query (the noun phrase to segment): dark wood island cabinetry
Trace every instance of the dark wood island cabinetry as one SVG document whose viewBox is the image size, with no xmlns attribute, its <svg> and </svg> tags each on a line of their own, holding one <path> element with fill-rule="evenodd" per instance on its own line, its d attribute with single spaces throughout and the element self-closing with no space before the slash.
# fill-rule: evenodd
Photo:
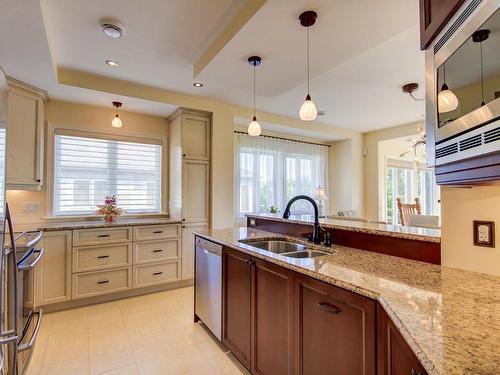
<svg viewBox="0 0 500 375">
<path fill-rule="evenodd" d="M 321 281 L 228 247 L 223 247 L 222 341 L 242 364 L 253 374 L 266 375 L 357 375 L 401 375 L 425 375 L 423 368 L 392 322 L 377 301 Z"/>
</svg>

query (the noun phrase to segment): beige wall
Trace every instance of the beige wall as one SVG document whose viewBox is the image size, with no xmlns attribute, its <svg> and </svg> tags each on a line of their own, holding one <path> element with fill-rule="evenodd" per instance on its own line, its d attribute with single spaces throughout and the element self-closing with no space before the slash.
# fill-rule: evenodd
<svg viewBox="0 0 500 375">
<path fill-rule="evenodd" d="M 111 131 L 111 121 L 114 115 L 114 109 L 57 101 L 47 101 L 45 108 L 45 116 L 47 122 L 62 125 L 68 125 L 80 128 Z M 42 221 L 46 214 L 46 183 L 41 191 L 23 191 L 19 190 L 7 191 L 6 199 L 10 206 L 13 214 L 14 222 L 19 224 L 26 223 L 32 223 Z M 140 134 L 157 135 L 163 137 L 168 137 L 168 119 L 159 117 L 135 113 L 120 111 L 120 116 L 123 123 L 123 128 L 119 130 L 126 134 Z M 40 214 L 35 214 L 22 212 L 22 202 L 40 202 Z M 168 149 L 165 149 L 165 155 L 168 155 Z M 168 179 L 164 184 L 168 188 Z M 167 195 L 169 190 L 164 190 Z M 168 176 L 168 172 L 164 175 Z"/>
<path fill-rule="evenodd" d="M 500 277 L 500 186 L 479 186 L 468 189 L 443 187 L 441 191 L 442 221 L 442 264 L 447 266 L 496 275 Z M 473 245 L 473 220 L 487 220 L 496 222 L 496 248 L 480 247 Z"/>
<path fill-rule="evenodd" d="M 362 137 L 362 135 L 346 140 L 332 142 L 329 154 L 329 188 L 330 192 L 329 199 L 329 208 L 330 214 L 335 215 L 340 210 L 352 209 L 358 211 L 360 216 L 364 216 L 363 181 Z"/>
<path fill-rule="evenodd" d="M 425 127 L 422 122 L 415 122 L 377 131 L 370 132 L 363 134 L 364 147 L 366 151 L 363 168 L 364 174 L 364 217 L 371 220 L 379 220 L 380 192 L 379 178 L 380 168 L 383 168 L 383 162 L 380 166 L 379 146 L 379 142 L 386 140 L 408 136 L 415 135 L 419 126 Z"/>
<path fill-rule="evenodd" d="M 212 210 L 211 225 L 215 228 L 232 227 L 234 222 L 234 195 L 233 191 L 234 171 L 234 142 L 233 137 L 234 121 L 236 117 L 251 119 L 253 113 L 252 109 L 197 96 L 193 96 L 127 81 L 119 80 L 94 74 L 59 68 L 58 73 L 59 83 L 68 85 L 143 99 L 167 104 L 212 112 L 213 116 L 212 137 L 212 168 L 211 172 L 212 194 Z M 361 138 L 360 133 L 344 128 L 313 122 L 305 122 L 295 117 L 289 117 L 258 111 L 257 116 L 262 123 L 267 123 L 306 130 L 310 132 L 329 134 L 334 138 L 342 139 Z M 359 164 L 356 168 L 362 168 Z M 358 175 L 362 175 L 361 169 Z"/>
</svg>

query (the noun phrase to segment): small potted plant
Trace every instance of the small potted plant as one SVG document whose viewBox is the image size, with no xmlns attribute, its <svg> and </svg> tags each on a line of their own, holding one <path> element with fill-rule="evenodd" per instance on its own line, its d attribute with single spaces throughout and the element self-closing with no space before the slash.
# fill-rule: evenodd
<svg viewBox="0 0 500 375">
<path fill-rule="evenodd" d="M 273 213 L 274 214 L 279 213 L 280 210 L 279 210 L 277 206 L 273 205 L 269 208 L 269 213 Z"/>
<path fill-rule="evenodd" d="M 122 214 L 125 211 L 117 206 L 117 200 L 115 195 L 110 196 L 105 196 L 104 205 L 97 205 L 98 209 L 95 213 L 97 215 L 104 215 L 105 222 L 110 223 L 116 221 L 118 216 Z"/>
</svg>

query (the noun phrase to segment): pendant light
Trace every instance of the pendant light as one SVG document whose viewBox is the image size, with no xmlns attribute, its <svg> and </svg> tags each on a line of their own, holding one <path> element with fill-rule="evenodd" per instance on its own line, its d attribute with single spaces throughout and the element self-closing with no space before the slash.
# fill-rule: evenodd
<svg viewBox="0 0 500 375">
<path fill-rule="evenodd" d="M 120 102 L 113 101 L 112 103 L 115 108 L 116 108 L 116 112 L 115 116 L 112 121 L 112 126 L 116 128 L 121 128 L 122 126 L 122 122 L 119 116 L 118 111 L 118 107 L 119 109 L 122 105 L 122 103 Z"/>
<path fill-rule="evenodd" d="M 454 93 L 449 89 L 446 83 L 446 75 L 445 64 L 443 64 L 443 84 L 440 91 L 438 95 L 438 112 L 441 113 L 451 112 L 457 108 L 459 103 L 458 99 Z"/>
<path fill-rule="evenodd" d="M 260 136 L 261 132 L 261 127 L 257 120 L 256 115 L 256 68 L 260 65 L 262 61 L 261 57 L 257 56 L 252 56 L 248 58 L 248 62 L 253 68 L 253 118 L 248 127 L 248 134 L 251 136 Z"/>
<path fill-rule="evenodd" d="M 311 98 L 310 93 L 310 55 L 309 50 L 310 46 L 309 33 L 309 27 L 315 24 L 317 17 L 317 13 L 313 11 L 306 11 L 301 13 L 299 17 L 300 24 L 307 29 L 307 95 L 305 100 L 300 109 L 299 114 L 300 119 L 304 121 L 312 121 L 316 119 L 318 113 L 317 108 Z"/>
<path fill-rule="evenodd" d="M 482 42 L 488 39 L 490 34 L 490 30 L 486 29 L 476 30 L 472 35 L 472 39 L 474 43 L 479 43 L 480 49 L 480 76 L 481 98 L 481 106 L 485 106 L 484 95 L 484 84 L 483 57 L 483 53 Z"/>
</svg>

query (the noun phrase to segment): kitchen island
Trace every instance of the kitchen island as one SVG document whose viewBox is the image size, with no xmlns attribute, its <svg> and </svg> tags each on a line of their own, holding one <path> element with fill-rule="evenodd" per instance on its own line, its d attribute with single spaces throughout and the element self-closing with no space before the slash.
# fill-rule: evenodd
<svg viewBox="0 0 500 375">
<path fill-rule="evenodd" d="M 315 279 L 377 302 L 390 319 L 418 359 L 428 374 L 497 374 L 500 367 L 500 311 L 497 304 L 500 299 L 500 278 L 356 249 L 340 246 L 329 248 L 308 244 L 331 254 L 312 258 L 294 259 L 257 248 L 246 242 L 258 239 L 286 238 L 288 236 L 249 228 L 237 228 L 201 232 L 196 235 L 223 245 L 230 251 L 236 251 L 243 256 L 265 261 L 287 270 Z M 384 365 L 379 363 L 383 347 L 377 346 L 377 363 L 379 374 Z M 376 329 L 378 338 L 382 330 Z M 377 309 L 377 319 L 381 316 Z"/>
</svg>

